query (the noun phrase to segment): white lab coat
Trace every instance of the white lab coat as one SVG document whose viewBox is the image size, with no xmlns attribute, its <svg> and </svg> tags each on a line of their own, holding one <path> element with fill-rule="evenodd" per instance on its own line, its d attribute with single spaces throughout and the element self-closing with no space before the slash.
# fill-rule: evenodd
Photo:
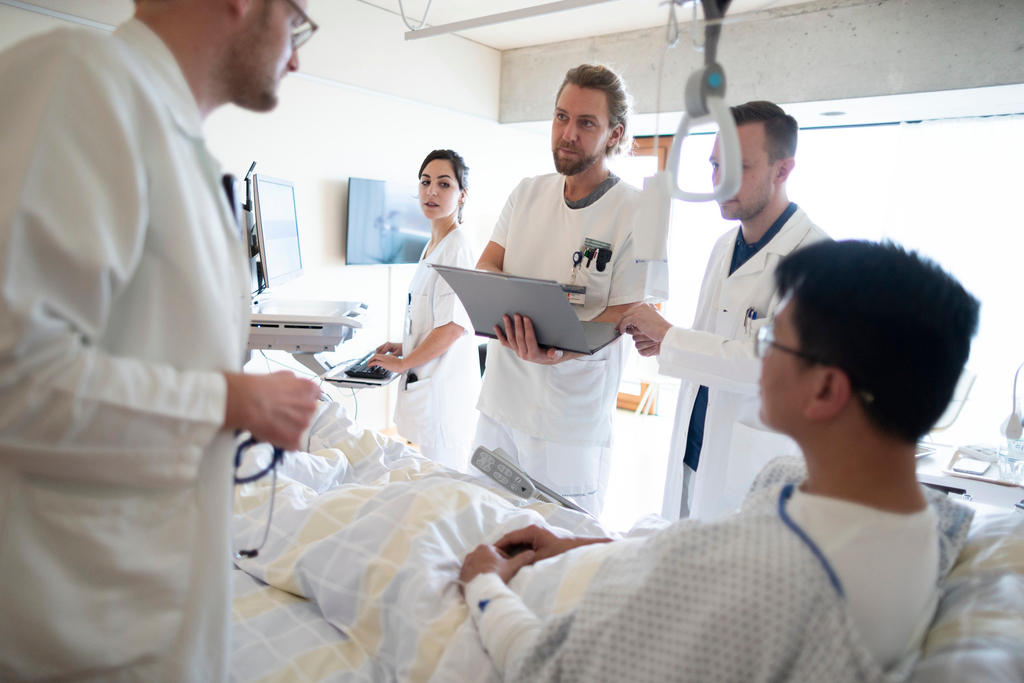
<svg viewBox="0 0 1024 683">
<path fill-rule="evenodd" d="M 796 445 L 790 439 L 767 429 L 759 420 L 759 382 L 760 364 L 753 354 L 753 341 L 758 329 L 771 320 L 778 303 L 773 278 L 778 261 L 800 246 L 828 238 L 799 207 L 774 238 L 730 276 L 729 271 L 738 227 L 726 233 L 715 243 L 702 284 L 693 329 L 674 327 L 664 336 L 659 356 L 659 373 L 682 378 L 669 456 L 662 514 L 669 519 L 678 519 L 684 494 L 684 455 L 689 422 L 698 387 L 708 386 L 708 404 L 700 461 L 694 477 L 690 517 L 711 521 L 740 505 L 755 476 L 774 456 L 796 453 Z M 752 323 L 744 324 L 748 308 L 756 309 L 758 316 Z"/>
<path fill-rule="evenodd" d="M 219 166 L 205 148 L 197 105 L 176 62 L 159 38 L 140 22 L 130 21 L 110 36 L 88 31 L 56 31 L 23 43 L 0 55 L 0 170 L 0 463 L 0 680 L 47 677 L 110 680 L 216 681 L 226 679 L 229 648 L 230 578 L 231 436 L 221 431 L 227 393 L 222 371 L 241 368 L 247 330 L 248 282 L 243 245 L 221 187 Z"/>
<path fill-rule="evenodd" d="M 426 258 L 421 258 L 410 285 L 403 339 L 403 352 L 408 354 L 421 344 L 434 329 L 453 322 L 461 326 L 466 332 L 441 356 L 408 371 L 416 374 L 417 381 L 408 384 L 408 372 L 401 380 L 395 411 L 395 423 L 401 435 L 419 445 L 425 454 L 459 470 L 467 470 L 476 419 L 475 405 L 480 391 L 479 351 L 469 316 L 451 287 L 428 264 L 435 264 L 474 268 L 477 261 L 462 229 L 457 229 L 447 234 Z"/>
</svg>

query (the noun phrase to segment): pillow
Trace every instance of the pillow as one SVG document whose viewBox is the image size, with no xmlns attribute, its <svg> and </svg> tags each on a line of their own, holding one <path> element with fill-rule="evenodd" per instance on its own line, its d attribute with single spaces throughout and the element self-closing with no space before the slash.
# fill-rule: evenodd
<svg viewBox="0 0 1024 683">
<path fill-rule="evenodd" d="M 972 527 L 966 543 L 946 580 L 935 618 L 924 642 L 922 656 L 915 667 L 910 680 L 915 682 L 1024 681 L 1024 514 L 1012 511 L 1001 511 L 993 514 L 979 515 Z"/>
</svg>

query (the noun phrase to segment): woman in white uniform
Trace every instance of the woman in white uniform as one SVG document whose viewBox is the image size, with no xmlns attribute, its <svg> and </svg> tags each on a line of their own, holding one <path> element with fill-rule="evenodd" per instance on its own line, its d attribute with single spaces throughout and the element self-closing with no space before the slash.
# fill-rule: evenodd
<svg viewBox="0 0 1024 683">
<path fill-rule="evenodd" d="M 400 435 L 418 445 L 424 456 L 461 471 L 467 469 L 477 415 L 475 408 L 480 388 L 479 356 L 470 321 L 461 303 L 450 287 L 428 264 L 438 264 L 469 268 L 475 267 L 476 260 L 464 231 L 459 229 L 462 219 L 462 209 L 467 193 L 468 170 L 462 156 L 451 150 L 434 150 L 424 159 L 419 172 L 419 197 L 421 210 L 431 222 L 431 238 L 424 250 L 410 286 L 402 343 L 383 343 L 369 363 L 403 374 L 394 417 Z"/>
</svg>

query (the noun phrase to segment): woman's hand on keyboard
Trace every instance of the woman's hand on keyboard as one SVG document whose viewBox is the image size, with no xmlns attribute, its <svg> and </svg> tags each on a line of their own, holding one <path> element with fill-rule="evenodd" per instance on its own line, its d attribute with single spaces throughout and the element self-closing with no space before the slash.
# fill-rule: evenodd
<svg viewBox="0 0 1024 683">
<path fill-rule="evenodd" d="M 390 354 L 399 356 L 403 355 L 403 348 L 401 343 L 386 342 L 376 348 L 376 354 Z"/>
<path fill-rule="evenodd" d="M 402 373 L 407 369 L 407 365 L 405 359 L 401 356 L 392 355 L 378 352 L 368 362 L 368 366 L 372 366 L 382 367 L 391 372 Z M 397 345 L 400 351 L 400 345 Z"/>
</svg>

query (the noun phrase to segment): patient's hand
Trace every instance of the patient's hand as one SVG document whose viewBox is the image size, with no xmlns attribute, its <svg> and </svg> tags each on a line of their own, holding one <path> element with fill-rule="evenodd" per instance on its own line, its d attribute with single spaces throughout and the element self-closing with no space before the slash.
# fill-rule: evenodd
<svg viewBox="0 0 1024 683">
<path fill-rule="evenodd" d="M 519 548 L 528 548 L 534 551 L 531 563 L 552 557 L 577 547 L 594 543 L 609 542 L 613 539 L 601 538 L 569 537 L 565 538 L 557 536 L 549 530 L 543 527 L 535 525 L 530 526 L 511 532 L 499 539 L 495 545 L 500 550 L 508 554 Z"/>
<path fill-rule="evenodd" d="M 534 560 L 534 554 L 533 550 L 527 550 L 511 555 L 491 545 L 480 545 L 465 558 L 460 574 L 460 580 L 464 585 L 480 574 L 490 572 L 497 573 L 503 582 L 507 583 L 522 567 L 531 564 Z"/>
</svg>

